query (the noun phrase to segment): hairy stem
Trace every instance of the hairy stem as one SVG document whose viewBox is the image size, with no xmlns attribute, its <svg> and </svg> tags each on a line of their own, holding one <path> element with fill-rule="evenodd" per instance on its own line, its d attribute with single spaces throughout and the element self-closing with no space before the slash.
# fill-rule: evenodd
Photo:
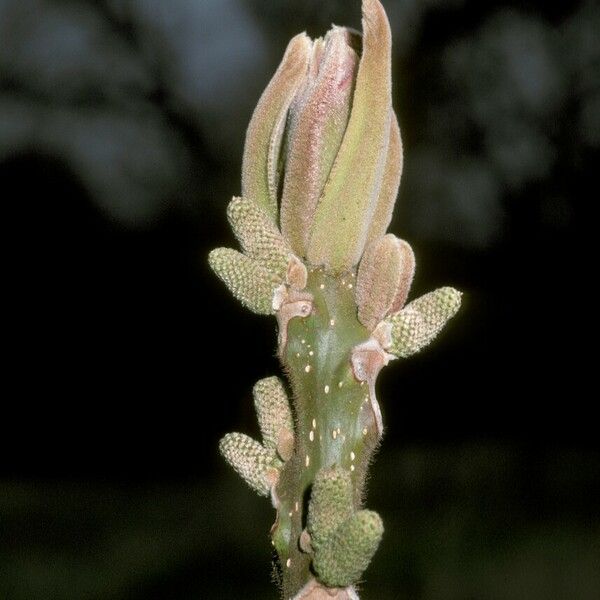
<svg viewBox="0 0 600 600">
<path fill-rule="evenodd" d="M 335 276 L 316 269 L 309 272 L 307 289 L 313 296 L 313 312 L 309 317 L 290 320 L 288 328 L 287 343 L 280 356 L 291 383 L 296 432 L 296 446 L 294 455 L 282 471 L 276 494 L 279 502 L 277 521 L 272 533 L 281 566 L 284 597 L 290 598 L 311 579 L 309 554 L 301 549 L 300 537 L 306 525 L 307 505 L 315 475 L 322 467 L 339 466 L 351 472 L 354 505 L 357 510 L 361 505 L 367 467 L 379 439 L 368 386 L 355 378 L 351 362 L 352 349 L 369 338 L 367 329 L 358 321 L 354 296 L 355 272 L 349 272 Z"/>
</svg>

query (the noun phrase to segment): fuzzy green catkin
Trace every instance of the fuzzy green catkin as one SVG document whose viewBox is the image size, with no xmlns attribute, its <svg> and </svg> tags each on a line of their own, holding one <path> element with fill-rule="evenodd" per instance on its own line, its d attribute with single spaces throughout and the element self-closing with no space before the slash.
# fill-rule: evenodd
<svg viewBox="0 0 600 600">
<path fill-rule="evenodd" d="M 230 291 L 242 304 L 255 313 L 264 315 L 273 314 L 273 297 L 275 290 L 281 283 L 281 279 L 271 273 L 267 268 L 257 261 L 232 249 L 224 248 L 217 248 L 209 253 L 209 264 L 218 277 L 222 280 Z"/>
<path fill-rule="evenodd" d="M 307 527 L 311 537 L 312 546 L 316 550 L 322 545 L 341 523 L 345 521 L 353 512 L 352 484 L 349 471 L 338 467 L 323 468 L 315 475 L 308 512 Z"/>
<path fill-rule="evenodd" d="M 375 511 L 361 510 L 342 523 L 325 543 L 315 554 L 313 565 L 320 580 L 329 587 L 344 587 L 355 583 L 362 575 L 368 566 L 380 543 L 383 533 L 383 525 L 381 519 Z"/>
<path fill-rule="evenodd" d="M 238 197 L 234 197 L 227 207 L 227 214 L 229 222 L 244 252 L 250 257 L 259 261 L 270 271 L 283 280 L 287 271 L 290 253 L 289 247 L 276 226 L 268 215 L 252 200 Z"/>
<path fill-rule="evenodd" d="M 414 354 L 430 343 L 437 335 L 449 319 L 455 315 L 461 305 L 461 293 L 450 287 L 443 287 L 424 295 L 410 303 L 401 311 L 390 316 L 387 320 L 391 325 L 391 344 L 386 350 L 399 357 L 405 358 Z"/>
<path fill-rule="evenodd" d="M 253 388 L 254 403 L 264 444 L 267 449 L 276 450 L 279 441 L 283 430 L 287 430 L 292 435 L 294 430 L 292 415 L 288 398 L 281 381 L 278 377 L 272 376 L 258 381 Z"/>
<path fill-rule="evenodd" d="M 224 435 L 219 444 L 219 449 L 222 455 L 228 463 L 248 484 L 252 488 L 261 496 L 268 496 L 271 484 L 269 480 L 269 469 L 277 468 L 278 464 L 274 454 L 266 449 L 258 442 L 245 434 L 235 432 Z"/>
</svg>

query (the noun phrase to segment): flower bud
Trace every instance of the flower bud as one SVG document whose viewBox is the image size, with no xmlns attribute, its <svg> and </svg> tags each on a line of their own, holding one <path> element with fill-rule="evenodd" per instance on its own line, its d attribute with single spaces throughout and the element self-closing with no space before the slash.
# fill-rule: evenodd
<svg viewBox="0 0 600 600">
<path fill-rule="evenodd" d="M 391 104 L 391 33 L 386 14 L 379 0 L 362 0 L 363 36 L 346 28 L 334 26 L 323 39 L 311 40 L 303 34 L 292 39 L 280 66 L 260 100 L 249 127 L 245 146 L 241 196 L 260 207 L 278 224 L 291 251 L 311 265 L 323 266 L 331 272 L 345 271 L 357 266 L 366 244 L 383 236 L 389 223 L 399 184 L 402 159 L 402 148 L 399 129 Z"/>
</svg>

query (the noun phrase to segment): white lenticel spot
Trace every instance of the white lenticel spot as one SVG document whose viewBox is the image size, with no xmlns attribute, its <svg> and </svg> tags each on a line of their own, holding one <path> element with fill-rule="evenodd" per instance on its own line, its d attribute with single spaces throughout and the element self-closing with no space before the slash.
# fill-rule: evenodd
<svg viewBox="0 0 600 600">
<path fill-rule="evenodd" d="M 366 427 L 364 429 L 363 427 L 362 433 L 365 437 L 367 435 L 368 431 Z"/>
<path fill-rule="evenodd" d="M 286 562 L 286 566 L 289 568 L 291 565 L 291 558 L 288 558 Z"/>
<path fill-rule="evenodd" d="M 311 430 L 309 433 L 309 438 L 311 442 L 314 441 L 314 430 Z"/>
<path fill-rule="evenodd" d="M 316 419 L 313 418 L 312 423 L 313 430 L 314 429 L 316 429 Z"/>
<path fill-rule="evenodd" d="M 354 461 L 355 457 L 355 453 L 352 451 L 351 450 L 350 456 L 352 461 Z"/>
<path fill-rule="evenodd" d="M 311 369 L 311 366 L 310 365 L 306 365 L 304 370 L 305 370 L 306 373 L 309 373 Z"/>
<path fill-rule="evenodd" d="M 340 381 L 338 384 L 338 388 L 342 388 L 343 384 L 343 381 Z"/>
<path fill-rule="evenodd" d="M 352 463 L 350 466 L 350 470 L 353 471 L 355 470 L 355 467 Z"/>
<path fill-rule="evenodd" d="M 325 287 L 326 286 L 322 283 L 321 285 L 320 283 L 320 289 L 324 289 Z"/>
<path fill-rule="evenodd" d="M 310 456 L 308 455 L 306 455 L 305 462 L 306 467 L 308 467 L 310 464 Z"/>
<path fill-rule="evenodd" d="M 314 351 L 310 350 L 312 351 L 309 351 L 309 355 L 312 356 L 314 355 Z"/>
<path fill-rule="evenodd" d="M 325 394 L 328 394 L 330 389 L 329 386 L 330 385 L 325 385 L 324 390 Z"/>
<path fill-rule="evenodd" d="M 337 438 L 337 431 L 334 429 L 332 432 L 332 436 L 334 440 Z"/>
<path fill-rule="evenodd" d="M 330 321 L 330 325 L 332 328 L 335 324 L 335 319 L 331 319 Z"/>
</svg>

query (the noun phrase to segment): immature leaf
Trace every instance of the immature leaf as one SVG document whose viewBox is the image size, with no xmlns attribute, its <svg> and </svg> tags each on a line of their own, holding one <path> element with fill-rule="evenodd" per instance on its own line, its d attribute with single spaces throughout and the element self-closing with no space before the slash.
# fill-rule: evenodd
<svg viewBox="0 0 600 600">
<path fill-rule="evenodd" d="M 245 253 L 263 264 L 270 271 L 275 274 L 283 280 L 286 276 L 291 252 L 283 237 L 270 217 L 254 201 L 244 198 L 234 197 L 228 206 L 227 211 L 228 218 L 232 228 Z"/>
<path fill-rule="evenodd" d="M 350 44 L 352 35 L 347 29 L 335 27 L 327 33 L 323 46 L 316 42 L 308 78 L 303 89 L 299 91 L 290 108 L 290 122 L 286 158 L 285 175 L 281 206 L 281 229 L 297 256 L 305 256 L 312 222 L 316 207 L 338 151 L 347 125 L 350 112 L 358 57 Z"/>
<path fill-rule="evenodd" d="M 330 587 L 343 587 L 356 583 L 368 566 L 380 543 L 383 533 L 383 524 L 377 512 L 362 510 L 353 515 L 341 524 L 323 546 L 318 549 L 313 560 L 313 566 L 320 580 Z"/>
<path fill-rule="evenodd" d="M 336 467 L 323 468 L 315 475 L 308 512 L 307 528 L 311 536 L 311 544 L 316 550 L 324 543 L 340 524 L 344 522 L 353 512 L 352 484 L 349 471 Z"/>
<path fill-rule="evenodd" d="M 270 452 L 259 443 L 243 433 L 229 433 L 222 438 L 219 444 L 219 450 L 225 459 L 234 469 L 259 495 L 268 496 L 271 485 L 270 471 L 280 465 L 276 460 L 274 453 Z"/>
<path fill-rule="evenodd" d="M 209 264 L 218 277 L 222 280 L 235 297 L 245 306 L 255 313 L 262 314 L 273 314 L 273 296 L 276 289 L 282 282 L 259 262 L 232 249 L 218 248 L 209 253 Z"/>
<path fill-rule="evenodd" d="M 278 377 L 273 376 L 259 380 L 253 388 L 254 403 L 264 444 L 267 449 L 276 450 L 280 439 L 288 433 L 293 435 L 294 429 L 292 415 L 288 398 L 281 381 Z"/>
<path fill-rule="evenodd" d="M 405 358 L 417 352 L 430 343 L 437 335 L 449 319 L 454 316 L 460 307 L 461 299 L 461 293 L 450 287 L 442 287 L 421 297 L 408 304 L 405 308 L 389 317 L 387 321 L 391 322 L 391 346 L 386 350 L 400 357 Z"/>
<path fill-rule="evenodd" d="M 378 0 L 363 0 L 363 49 L 357 77 L 352 109 L 347 129 L 322 197 L 317 207 L 307 254 L 309 261 L 316 265 L 324 264 L 333 271 L 343 271 L 357 264 L 363 251 L 369 227 L 379 196 L 387 153 L 390 131 L 391 103 L 391 32 L 385 11 Z"/>
<path fill-rule="evenodd" d="M 283 129 L 288 108 L 300 84 L 305 77 L 311 53 L 312 41 L 304 34 L 299 34 L 290 41 L 280 65 L 260 99 L 248 127 L 244 151 L 242 171 L 242 196 L 253 200 L 269 214 L 275 223 L 277 222 L 276 171 Z"/>
<path fill-rule="evenodd" d="M 403 164 L 403 152 L 400 131 L 396 115 L 392 108 L 391 116 L 389 145 L 381 188 L 367 236 L 367 245 L 385 234 L 390 223 L 399 188 Z"/>
</svg>

